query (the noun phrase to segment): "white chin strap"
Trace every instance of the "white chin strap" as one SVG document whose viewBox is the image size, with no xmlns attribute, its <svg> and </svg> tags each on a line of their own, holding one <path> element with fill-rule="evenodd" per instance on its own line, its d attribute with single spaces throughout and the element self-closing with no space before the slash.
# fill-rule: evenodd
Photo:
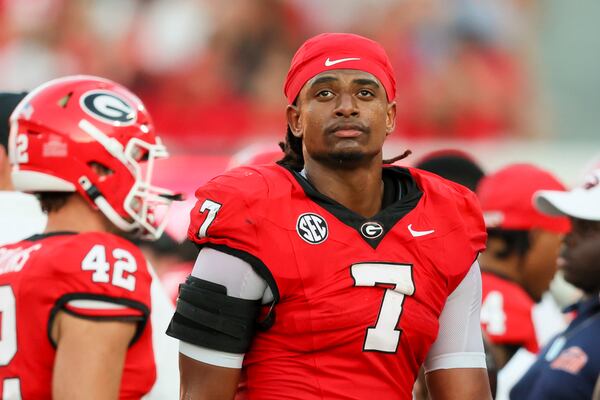
<svg viewBox="0 0 600 400">
<path fill-rule="evenodd" d="M 101 212 L 118 228 L 123 231 L 130 232 L 140 227 L 136 222 L 129 222 L 121 217 L 107 201 L 102 194 L 100 194 L 88 178 L 84 176 L 79 178 L 79 183 L 84 190 L 93 201 Z"/>
<path fill-rule="evenodd" d="M 168 152 L 157 137 L 155 145 L 136 138 L 131 138 L 125 147 L 117 140 L 109 137 L 87 120 L 82 119 L 78 124 L 81 129 L 105 147 L 110 154 L 124 164 L 132 174 L 135 181 L 129 192 L 125 198 L 123 204 L 124 210 L 133 218 L 131 222 L 123 218 L 110 204 L 86 176 L 79 177 L 79 183 L 88 194 L 102 213 L 119 229 L 128 232 L 139 230 L 143 232 L 143 236 L 156 239 L 160 236 L 166 227 L 168 210 L 159 225 L 155 226 L 151 221 L 153 215 L 151 210 L 157 206 L 169 206 L 171 202 L 168 198 L 174 194 L 170 191 L 150 185 L 152 174 L 154 159 L 168 157 Z M 140 165 L 134 156 L 135 150 L 143 149 L 148 152 L 148 168 L 144 177 Z M 136 207 L 132 206 L 137 200 L 142 202 Z"/>
<path fill-rule="evenodd" d="M 97 206 L 102 213 L 118 228 L 123 231 L 130 232 L 140 228 L 138 224 L 134 222 L 129 222 L 122 218 L 110 205 L 103 196 L 98 196 L 94 201 Z"/>
</svg>

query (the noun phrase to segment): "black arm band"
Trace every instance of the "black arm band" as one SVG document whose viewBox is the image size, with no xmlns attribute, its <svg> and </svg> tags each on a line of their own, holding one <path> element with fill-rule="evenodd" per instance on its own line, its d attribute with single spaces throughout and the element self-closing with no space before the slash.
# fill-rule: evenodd
<svg viewBox="0 0 600 400">
<path fill-rule="evenodd" d="M 167 330 L 168 335 L 183 341 L 216 350 L 234 353 L 245 353 L 249 347 L 256 328 L 256 320 L 261 308 L 261 300 L 248 300 L 227 296 L 225 287 L 221 285 L 194 277 L 190 275 L 180 287 L 175 314 Z"/>
</svg>

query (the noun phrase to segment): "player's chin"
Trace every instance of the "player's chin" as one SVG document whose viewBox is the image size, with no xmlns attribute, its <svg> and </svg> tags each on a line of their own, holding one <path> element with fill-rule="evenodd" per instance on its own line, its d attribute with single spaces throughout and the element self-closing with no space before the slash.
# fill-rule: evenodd
<svg viewBox="0 0 600 400">
<path fill-rule="evenodd" d="M 567 261 L 562 265 L 560 269 L 562 270 L 564 278 L 567 282 L 579 288 L 585 287 L 585 279 L 582 279 L 580 271 L 577 270 L 577 267 Z"/>
<path fill-rule="evenodd" d="M 340 168 L 344 169 L 348 168 L 353 169 L 366 163 L 374 156 L 360 148 L 346 148 L 338 149 L 340 148 L 328 152 L 316 155 L 315 159 L 326 164 L 336 168 Z"/>
<path fill-rule="evenodd" d="M 365 152 L 358 150 L 349 149 L 345 150 L 341 150 L 330 153 L 329 157 L 334 161 L 341 162 L 349 163 L 360 162 L 367 158 L 367 154 Z"/>
</svg>

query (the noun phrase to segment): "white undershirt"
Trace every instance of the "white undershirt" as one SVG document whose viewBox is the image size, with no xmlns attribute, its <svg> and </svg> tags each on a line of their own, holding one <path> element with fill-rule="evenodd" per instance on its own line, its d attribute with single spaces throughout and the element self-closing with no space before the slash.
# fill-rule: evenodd
<svg viewBox="0 0 600 400">
<path fill-rule="evenodd" d="M 481 277 L 478 263 L 476 261 L 460 284 L 448 298 L 439 319 L 440 326 L 438 337 L 431 348 L 424 365 L 426 372 L 439 369 L 460 368 L 486 368 L 479 318 L 481 302 Z M 259 276 L 249 264 L 240 258 L 209 248 L 203 248 L 199 254 L 192 272 L 192 276 L 225 286 L 229 296 L 250 300 L 262 300 L 263 305 L 273 301 L 273 295 L 265 280 Z M 217 366 L 232 368 L 241 368 L 244 354 L 237 354 L 214 350 L 180 341 L 179 352 L 198 361 Z"/>
<path fill-rule="evenodd" d="M 17 242 L 35 234 L 42 233 L 46 225 L 47 217 L 42 211 L 38 200 L 32 195 L 14 191 L 0 191 L 0 246 L 11 243 Z"/>
</svg>

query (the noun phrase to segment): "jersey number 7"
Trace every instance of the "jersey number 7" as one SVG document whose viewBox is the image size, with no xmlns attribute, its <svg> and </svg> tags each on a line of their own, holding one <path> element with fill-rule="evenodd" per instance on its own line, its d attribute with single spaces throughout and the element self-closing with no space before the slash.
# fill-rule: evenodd
<svg viewBox="0 0 600 400">
<path fill-rule="evenodd" d="M 376 351 L 388 353 L 396 353 L 402 330 L 396 329 L 402 313 L 405 295 L 413 295 L 415 291 L 414 281 L 412 275 L 412 265 L 405 264 L 376 263 L 360 263 L 351 265 L 351 273 L 355 286 L 394 285 L 390 290 L 386 288 L 376 324 L 367 328 L 363 347 L 363 351 Z"/>
</svg>

